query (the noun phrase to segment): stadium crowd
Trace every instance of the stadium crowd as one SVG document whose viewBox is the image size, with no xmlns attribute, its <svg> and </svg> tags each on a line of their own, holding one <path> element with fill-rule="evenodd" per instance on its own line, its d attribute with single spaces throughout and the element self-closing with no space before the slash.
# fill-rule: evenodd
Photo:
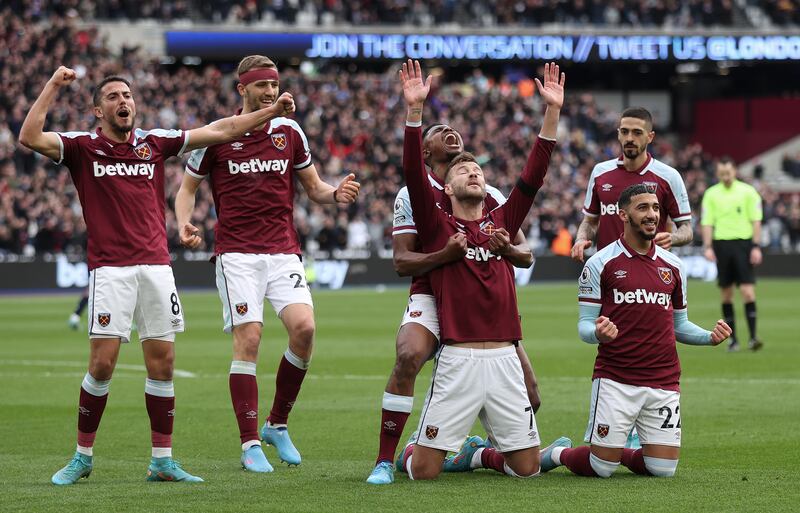
<svg viewBox="0 0 800 513">
<path fill-rule="evenodd" d="M 47 118 L 49 131 L 88 130 L 95 125 L 91 105 L 91 86 L 105 76 L 118 73 L 132 78 L 137 110 L 137 127 L 191 128 L 231 114 L 240 104 L 234 76 L 215 67 L 165 66 L 125 49 L 121 57 L 111 56 L 96 30 L 75 28 L 67 17 L 51 17 L 52 26 L 40 28 L 7 8 L 0 12 L 0 78 L 5 86 L 0 90 L 0 253 L 36 255 L 65 252 L 80 256 L 85 246 L 85 229 L 76 192 L 65 168 L 38 157 L 15 142 L 22 122 L 37 92 L 61 63 L 76 68 L 79 78 L 72 89 L 61 93 Z M 299 193 L 296 206 L 296 224 L 304 250 L 381 249 L 390 248 L 393 199 L 402 184 L 401 166 L 403 109 L 394 68 L 380 73 L 283 69 L 280 87 L 293 93 L 298 107 L 296 118 L 308 136 L 314 160 L 323 179 L 335 184 L 346 171 L 355 172 L 362 184 L 361 201 L 347 209 L 323 208 Z M 462 133 L 467 147 L 478 156 L 490 183 L 507 193 L 524 162 L 533 135 L 538 132 L 542 108 L 527 77 L 507 75 L 494 80 L 476 69 L 466 81 L 450 82 L 442 75 L 424 118 L 449 123 Z M 619 149 L 615 132 L 619 114 L 600 109 L 590 94 L 571 96 L 562 113 L 559 141 L 546 182 L 525 227 L 536 254 L 567 254 L 582 215 L 581 206 L 591 168 L 596 162 L 616 157 Z M 699 203 L 706 186 L 713 183 L 713 160 L 697 145 L 673 145 L 668 137 L 659 136 L 651 149 L 658 158 L 682 171 L 693 208 L 695 225 L 699 220 Z M 781 196 L 756 183 L 765 201 L 764 243 L 773 249 L 800 251 L 800 194 Z M 212 250 L 215 213 L 208 183 L 201 185 L 193 222 L 204 229 L 205 250 Z M 183 163 L 174 158 L 167 166 L 168 232 L 172 249 L 178 249 L 177 225 L 171 208 L 182 177 Z"/>
<path fill-rule="evenodd" d="M 75 15 L 85 19 L 138 21 L 149 19 L 165 22 L 188 19 L 199 22 L 260 23 L 280 22 L 291 25 L 359 25 L 404 24 L 426 27 L 454 24 L 472 27 L 489 27 L 498 25 L 531 26 L 558 24 L 613 26 L 703 27 L 745 25 L 746 16 L 733 0 L 615 0 L 611 1 L 589 0 L 471 0 L 437 0 L 426 2 L 419 0 L 247 0 L 243 1 L 225 0 L 200 1 L 196 0 L 105 0 L 46 0 L 35 2 L 9 0 L 16 12 L 25 12 L 33 19 L 59 15 Z M 799 24 L 797 0 L 749 0 L 750 8 L 759 8 L 777 25 Z"/>
</svg>

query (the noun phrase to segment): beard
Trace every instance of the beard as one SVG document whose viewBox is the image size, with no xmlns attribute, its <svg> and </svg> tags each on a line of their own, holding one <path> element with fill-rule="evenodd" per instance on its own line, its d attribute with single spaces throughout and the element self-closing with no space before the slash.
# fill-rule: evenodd
<svg viewBox="0 0 800 513">
<path fill-rule="evenodd" d="M 471 203 L 483 201 L 486 195 L 485 188 L 478 190 L 465 185 L 462 186 L 454 187 L 453 191 L 454 195 L 459 201 Z"/>
<path fill-rule="evenodd" d="M 124 124 L 118 122 L 116 116 L 110 117 L 108 121 L 109 125 L 116 131 L 122 133 L 129 132 L 133 129 L 135 122 L 135 116 L 132 112 L 127 118 L 123 118 Z"/>
<path fill-rule="evenodd" d="M 630 222 L 631 226 L 638 235 L 644 240 L 653 240 L 658 232 L 658 220 L 655 220 L 656 228 L 652 233 L 647 233 L 643 228 L 641 223 L 636 223 L 631 217 Z"/>
<path fill-rule="evenodd" d="M 647 146 L 646 145 L 641 147 L 637 146 L 631 147 L 623 147 L 623 153 L 627 158 L 632 159 L 636 158 L 640 155 L 645 151 Z"/>
</svg>

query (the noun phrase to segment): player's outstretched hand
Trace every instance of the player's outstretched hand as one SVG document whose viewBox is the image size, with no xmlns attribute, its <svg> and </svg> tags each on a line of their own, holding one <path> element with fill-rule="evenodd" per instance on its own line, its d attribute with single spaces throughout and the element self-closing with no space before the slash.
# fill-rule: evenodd
<svg viewBox="0 0 800 513">
<path fill-rule="evenodd" d="M 714 346 L 718 345 L 728 338 L 729 338 L 732 332 L 731 328 L 727 324 L 724 320 L 719 319 L 716 324 L 710 335 L 711 341 L 711 345 Z"/>
<path fill-rule="evenodd" d="M 508 232 L 503 228 L 498 228 L 493 232 L 488 244 L 490 251 L 496 254 L 501 255 L 506 254 L 511 246 L 511 240 Z"/>
<path fill-rule="evenodd" d="M 591 241 L 587 241 L 577 240 L 573 246 L 571 250 L 571 258 L 579 262 L 584 262 L 584 252 L 591 247 L 592 243 Z"/>
<path fill-rule="evenodd" d="M 58 87 L 62 87 L 68 85 L 74 81 L 77 77 L 77 73 L 72 69 L 64 66 L 60 66 L 53 75 L 50 80 L 52 84 Z"/>
<path fill-rule="evenodd" d="M 360 188 L 360 183 L 355 181 L 355 175 L 351 172 L 341 181 L 337 187 L 335 196 L 336 202 L 348 204 L 355 202 L 359 194 Z"/>
<path fill-rule="evenodd" d="M 410 58 L 402 67 L 399 73 L 405 100 L 408 106 L 420 106 L 425 100 L 430 91 L 432 80 L 432 76 L 428 76 L 424 81 L 419 61 L 412 61 Z"/>
<path fill-rule="evenodd" d="M 276 109 L 277 117 L 282 117 L 290 115 L 295 112 L 295 104 L 292 95 L 287 92 L 283 92 L 272 107 Z"/>
<path fill-rule="evenodd" d="M 180 238 L 180 243 L 185 247 L 192 249 L 198 248 L 202 242 L 199 229 L 188 222 L 181 227 L 179 236 Z"/>
<path fill-rule="evenodd" d="M 534 78 L 537 89 L 547 105 L 560 109 L 563 105 L 564 99 L 564 95 L 565 73 L 561 72 L 559 67 L 555 62 L 545 63 L 544 69 L 543 84 L 538 78 Z"/>
<path fill-rule="evenodd" d="M 460 232 L 450 236 L 444 248 L 444 256 L 446 261 L 450 262 L 459 260 L 465 256 L 467 251 L 467 242 L 466 235 Z"/>
<path fill-rule="evenodd" d="M 670 250 L 672 247 L 672 234 L 668 232 L 660 232 L 656 234 L 653 240 L 655 244 L 666 250 Z"/>
<path fill-rule="evenodd" d="M 618 330 L 615 324 L 607 317 L 603 316 L 599 316 L 595 321 L 596 327 L 596 331 L 595 333 L 600 343 L 606 343 L 615 339 L 618 334 Z"/>
</svg>

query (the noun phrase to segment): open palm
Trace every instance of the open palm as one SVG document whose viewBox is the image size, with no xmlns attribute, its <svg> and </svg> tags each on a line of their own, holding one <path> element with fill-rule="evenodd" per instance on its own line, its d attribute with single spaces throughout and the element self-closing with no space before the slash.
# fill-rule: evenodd
<svg viewBox="0 0 800 513">
<path fill-rule="evenodd" d="M 408 62 L 403 64 L 400 73 L 400 79 L 402 84 L 405 101 L 409 105 L 418 105 L 423 103 L 430 91 L 432 76 L 428 76 L 423 82 L 421 67 L 419 61 L 413 61 L 409 58 Z"/>
<path fill-rule="evenodd" d="M 544 67 L 544 75 L 543 77 L 544 83 L 540 82 L 538 78 L 535 78 L 535 82 L 540 94 L 547 105 L 558 108 L 562 107 L 564 99 L 564 92 L 565 74 L 560 72 L 559 66 L 554 63 L 546 63 Z"/>
</svg>

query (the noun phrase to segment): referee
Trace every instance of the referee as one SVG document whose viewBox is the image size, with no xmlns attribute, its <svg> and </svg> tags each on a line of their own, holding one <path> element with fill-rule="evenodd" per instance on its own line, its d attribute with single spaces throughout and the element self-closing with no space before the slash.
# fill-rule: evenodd
<svg viewBox="0 0 800 513">
<path fill-rule="evenodd" d="M 733 284 L 738 286 L 744 303 L 746 317 L 750 334 L 748 348 L 756 352 L 764 345 L 756 336 L 756 315 L 754 266 L 758 266 L 762 261 L 762 254 L 758 243 L 761 235 L 762 205 L 761 198 L 754 187 L 736 179 L 736 165 L 730 157 L 724 157 L 717 163 L 716 172 L 719 183 L 707 189 L 702 200 L 702 216 L 701 221 L 704 252 L 706 258 L 717 263 L 718 275 L 718 285 L 721 291 L 722 312 L 725 322 L 731 327 L 732 333 L 728 347 L 728 351 L 739 351 L 739 345 L 735 330 L 733 301 Z"/>
</svg>

